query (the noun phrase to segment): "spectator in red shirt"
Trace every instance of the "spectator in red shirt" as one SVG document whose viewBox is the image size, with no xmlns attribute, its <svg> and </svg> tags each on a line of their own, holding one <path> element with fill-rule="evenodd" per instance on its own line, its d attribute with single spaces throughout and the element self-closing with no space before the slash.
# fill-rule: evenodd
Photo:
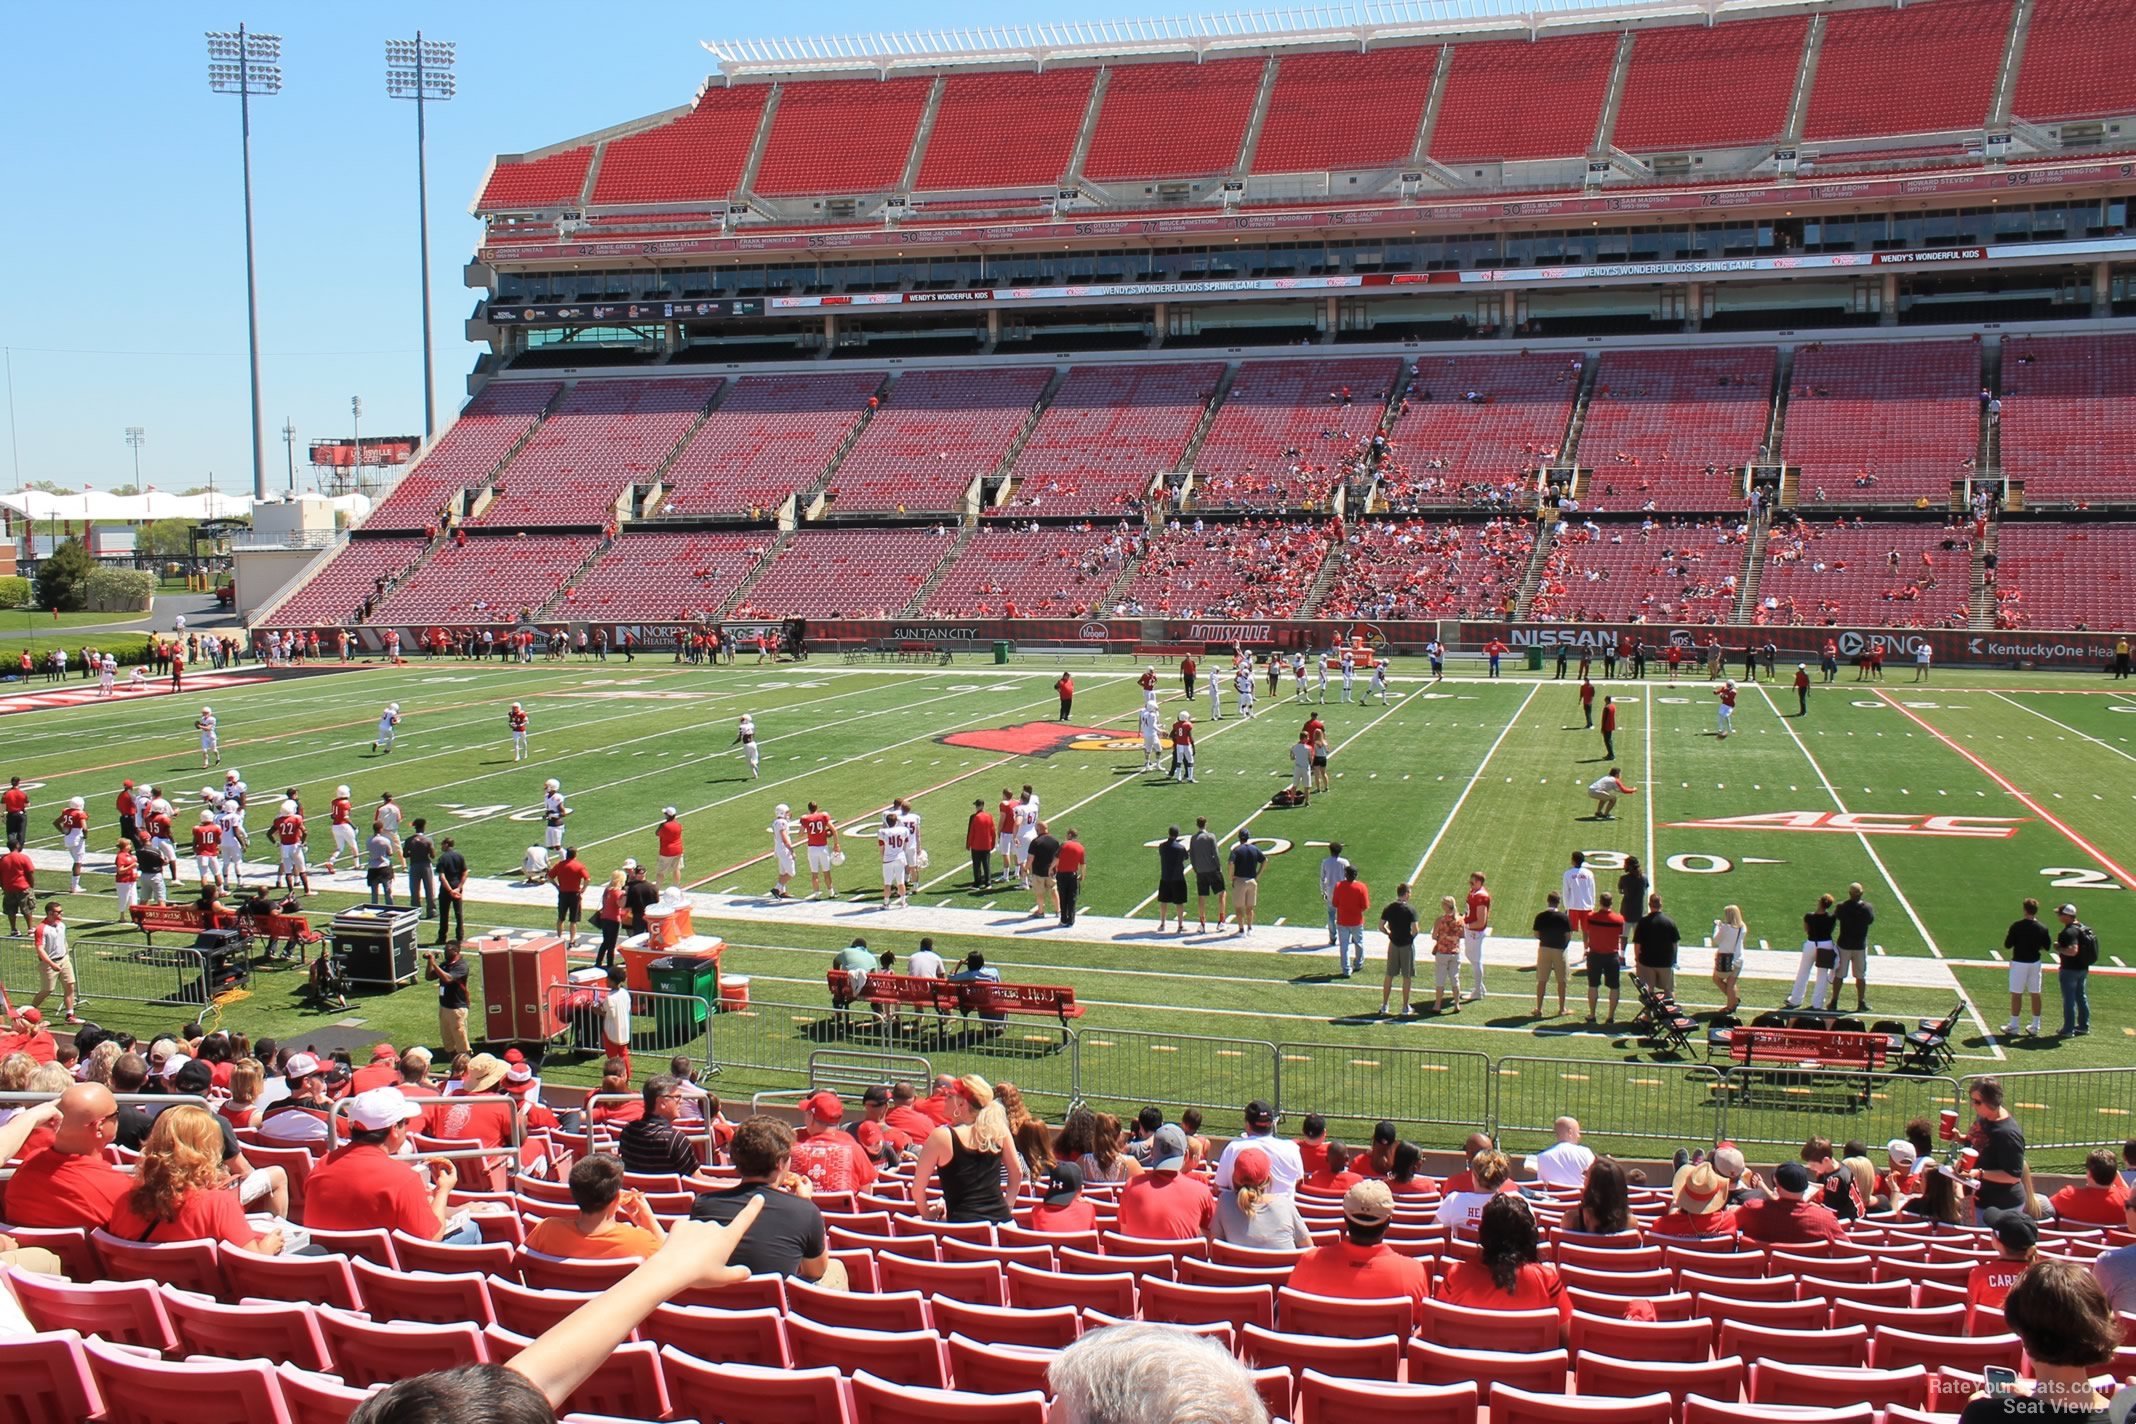
<svg viewBox="0 0 2136 1424">
<path fill-rule="evenodd" d="M 915 1103 L 915 1107 L 930 1120 L 931 1125 L 926 1132 L 931 1133 L 933 1127 L 946 1125 L 950 1116 L 949 1097 L 957 1093 L 959 1080 L 952 1074 L 937 1074 L 934 1080 L 932 1095 Z M 921 1135 L 923 1141 L 927 1133 Z"/>
<path fill-rule="evenodd" d="M 1737 1231 L 1736 1215 L 1729 1205 L 1728 1183 L 1711 1165 L 1703 1163 L 1687 1165 L 1676 1173 L 1670 1210 L 1648 1227 L 1649 1234 L 1683 1237 L 1733 1237 Z"/>
<path fill-rule="evenodd" d="M 1040 1204 L 1031 1211 L 1030 1230 L 1052 1233 L 1077 1233 L 1096 1230 L 1096 1213 L 1094 1205 L 1081 1196 L 1084 1178 L 1081 1167 L 1073 1162 L 1055 1162 Z"/>
<path fill-rule="evenodd" d="M 808 1180 L 814 1193 L 843 1193 L 867 1189 L 875 1180 L 878 1172 L 876 1162 L 853 1136 L 839 1127 L 843 1117 L 843 1102 L 835 1092 L 818 1091 L 802 1102 L 803 1125 L 791 1155 L 791 1170 Z"/>
<path fill-rule="evenodd" d="M 1413 1318 L 1421 1325 L 1422 1304 L 1429 1294 L 1430 1278 L 1420 1261 L 1393 1251 L 1383 1240 L 1393 1217 L 1393 1195 L 1382 1181 L 1363 1181 L 1350 1188 L 1343 1198 L 1344 1237 L 1336 1243 L 1314 1247 L 1294 1266 L 1288 1283 L 1293 1289 L 1320 1296 L 1347 1299 L 1381 1299 L 1404 1296 L 1412 1302 Z"/>
<path fill-rule="evenodd" d="M 681 874 L 684 862 L 684 830 L 677 807 L 663 807 L 663 819 L 656 829 L 657 856 L 656 861 L 656 888 L 662 888 L 671 881 L 679 887 L 682 883 Z"/>
<path fill-rule="evenodd" d="M 968 818 L 966 847 L 970 855 L 973 875 L 973 889 L 986 889 L 991 887 L 993 880 L 991 857 L 999 838 L 996 820 L 986 808 L 983 800 L 974 800 L 972 815 Z"/>
<path fill-rule="evenodd" d="M 143 1145 L 130 1192 L 115 1205 L 108 1229 L 128 1241 L 163 1242 L 206 1240 L 264 1255 L 279 1255 L 285 1241 L 280 1229 L 260 1232 L 247 1219 L 224 1167 L 224 1132 L 210 1112 L 189 1104 L 177 1104 L 158 1113 Z"/>
<path fill-rule="evenodd" d="M 891 1086 L 891 1105 L 883 1119 L 886 1126 L 905 1134 L 914 1142 L 923 1141 L 940 1123 L 921 1107 L 915 1090 L 908 1084 L 901 1082 Z"/>
<path fill-rule="evenodd" d="M 1189 1240 L 1207 1235 L 1216 1213 L 1213 1193 L 1199 1177 L 1185 1173 L 1189 1145 L 1184 1130 L 1168 1123 L 1154 1135 L 1148 1170 L 1131 1178 L 1119 1196 L 1116 1230 L 1121 1234 L 1151 1240 Z"/>
<path fill-rule="evenodd" d="M 1405 1140 L 1397 1143 L 1394 1149 L 1390 1170 L 1385 1178 L 1391 1192 L 1397 1197 L 1436 1197 L 1439 1192 L 1438 1184 L 1420 1169 L 1422 1152 L 1415 1144 Z"/>
<path fill-rule="evenodd" d="M 1774 1245 L 1826 1241 L 1838 1244 L 1848 1239 L 1845 1230 L 1836 1213 L 1810 1197 L 1819 1193 L 1806 1166 L 1801 1161 L 1788 1161 L 1776 1167 L 1773 1195 L 1755 1197 L 1737 1209 L 1738 1227 L 1744 1239 L 1763 1245 Z M 1755 1174 L 1748 1174 L 1747 1183 L 1755 1192 L 1762 1187 Z"/>
<path fill-rule="evenodd" d="M 2112 1152 L 2102 1149 L 2091 1152 L 2086 1159 L 2087 1183 L 2062 1187 L 2050 1200 L 2058 1219 L 2072 1224 L 2113 1227 L 2122 1226 L 2130 1189 L 2118 1174 L 2118 1164 Z"/>
<path fill-rule="evenodd" d="M 423 1118 L 426 1109 L 392 1089 L 375 1089 L 350 1100 L 347 1113 L 351 1126 L 348 1142 L 327 1155 L 305 1180 L 305 1224 L 324 1230 L 402 1230 L 423 1240 L 439 1240 L 447 1217 L 446 1201 L 458 1179 L 450 1158 L 430 1161 L 431 1182 L 427 1189 L 415 1166 L 400 1158 L 408 1145 L 409 1123 Z M 471 1221 L 458 1232 L 443 1239 L 452 1244 L 476 1244 L 480 1234 Z"/>
<path fill-rule="evenodd" d="M 1347 1169 L 1351 1156 L 1350 1149 L 1338 1141 L 1330 1140 L 1325 1143 L 1322 1165 L 1301 1181 L 1300 1190 L 1318 1195 L 1341 1196 L 1364 1178 L 1358 1173 Z"/>
<path fill-rule="evenodd" d="M 374 1047 L 370 1062 L 365 1067 L 354 1070 L 349 1087 L 352 1093 L 360 1093 L 376 1087 L 397 1086 L 400 1080 L 399 1051 L 390 1043 L 380 1043 Z"/>
<path fill-rule="evenodd" d="M 1982 1333 L 1976 1314 L 1981 1306 L 2002 1307 L 2011 1290 L 2034 1262 L 2039 1237 L 2037 1224 L 2020 1207 L 1992 1212 L 1991 1228 L 1996 1238 L 2000 1253 L 1996 1258 L 1975 1264 L 1969 1275 L 1967 1289 L 1967 1334 Z"/>
<path fill-rule="evenodd" d="M 1560 1313 L 1560 1343 L 1567 1339 L 1571 1303 L 1554 1268 L 1539 1261 L 1537 1226 L 1526 1200 L 1517 1194 L 1500 1194 L 1486 1202 L 1478 1223 L 1479 1261 L 1452 1261 L 1441 1283 L 1437 1297 L 1452 1304 L 1490 1311 L 1554 1309 Z"/>
<path fill-rule="evenodd" d="M 1362 968 L 1364 957 L 1363 924 L 1370 902 L 1369 886 L 1360 877 L 1355 865 L 1346 865 L 1341 879 L 1330 892 L 1330 902 L 1335 915 L 1338 939 L 1338 959 L 1346 979 Z"/>
<path fill-rule="evenodd" d="M 129 1174 L 104 1160 L 104 1149 L 115 1141 L 119 1107 L 108 1087 L 89 1082 L 69 1088 L 61 1094 L 50 1147 L 27 1160 L 8 1182 L 1 1211 L 8 1222 L 28 1228 L 101 1228 L 108 1223 L 114 1210 L 133 1185 Z"/>
<path fill-rule="evenodd" d="M 864 1090 L 862 1102 L 862 1117 L 851 1130 L 855 1139 L 873 1159 L 886 1165 L 892 1164 L 912 1149 L 915 1140 L 909 1133 L 889 1123 L 888 1118 L 893 1102 L 892 1089 L 877 1084 Z"/>
<path fill-rule="evenodd" d="M 1301 1138 L 1294 1140 L 1304 1169 L 1308 1177 L 1320 1171 L 1325 1164 L 1327 1152 L 1326 1123 L 1324 1116 L 1318 1113 L 1310 1113 L 1303 1120 Z"/>
</svg>

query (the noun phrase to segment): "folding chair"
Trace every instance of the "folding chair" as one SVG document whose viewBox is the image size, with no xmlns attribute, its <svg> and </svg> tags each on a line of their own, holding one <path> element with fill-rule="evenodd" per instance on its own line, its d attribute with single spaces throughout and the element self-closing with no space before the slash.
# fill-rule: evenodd
<svg viewBox="0 0 2136 1424">
<path fill-rule="evenodd" d="M 1918 1029 L 1905 1035 L 1906 1056 L 1900 1067 L 1933 1073 L 1945 1066 L 1955 1064 L 1955 1053 L 1949 1042 L 1963 1014 L 1963 1003 L 1957 1005 L 1941 1020 L 1918 1020 Z"/>
</svg>

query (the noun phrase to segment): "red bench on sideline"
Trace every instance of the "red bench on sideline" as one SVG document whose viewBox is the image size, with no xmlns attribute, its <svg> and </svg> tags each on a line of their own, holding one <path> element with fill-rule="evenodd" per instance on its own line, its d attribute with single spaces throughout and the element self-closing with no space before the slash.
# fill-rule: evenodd
<svg viewBox="0 0 2136 1424">
<path fill-rule="evenodd" d="M 1743 1066 L 1799 1066 L 1880 1072 L 1887 1065 L 1892 1048 L 1891 1036 L 1879 1033 L 1738 1026 L 1728 1030 L 1728 1057 Z"/>
<path fill-rule="evenodd" d="M 1054 1015 L 1065 1031 L 1069 1020 L 1085 1015 L 1071 987 L 941 979 L 871 972 L 866 977 L 858 996 L 851 992 L 849 972 L 835 968 L 827 971 L 827 984 L 835 1003 L 841 1006 L 855 1002 L 887 1007 L 933 1008 L 942 1013 L 976 1013 L 983 1017 L 997 1017 L 1013 1013 Z"/>
<path fill-rule="evenodd" d="M 137 904 L 129 908 L 132 920 L 152 944 L 155 932 L 197 934 L 208 929 L 236 929 L 245 937 L 287 942 L 298 947 L 317 943 L 323 936 L 311 928 L 307 915 L 274 912 L 244 913 L 230 906 L 218 907 L 211 916 L 196 903 Z"/>
</svg>

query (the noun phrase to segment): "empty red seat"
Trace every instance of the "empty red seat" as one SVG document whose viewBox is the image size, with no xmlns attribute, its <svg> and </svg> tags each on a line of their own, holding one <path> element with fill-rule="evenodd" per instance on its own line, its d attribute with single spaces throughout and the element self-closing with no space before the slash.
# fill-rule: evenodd
<svg viewBox="0 0 2136 1424">
<path fill-rule="evenodd" d="M 815 1424 L 852 1424 L 850 1384 L 835 1367 L 772 1369 L 752 1365 L 711 1363 L 668 1346 L 661 1351 L 662 1368 L 674 1397 L 687 1402 L 695 1399 L 716 1400 L 722 1424 L 792 1424 L 803 1419 Z"/>
<path fill-rule="evenodd" d="M 1571 1360 L 1567 1351 L 1560 1348 L 1534 1352 L 1511 1352 L 1458 1348 L 1439 1344 L 1426 1335 L 1407 1341 L 1407 1377 L 1410 1382 L 1440 1385 L 1474 1381 L 1498 1381 L 1536 1392 L 1564 1392 Z"/>
<path fill-rule="evenodd" d="M 861 1370 L 851 1380 L 855 1424 L 1046 1424 L 1046 1396 L 1038 1391 L 1001 1395 L 915 1387 L 879 1379 Z"/>
<path fill-rule="evenodd" d="M 799 1315 L 787 1320 L 789 1345 L 797 1371 L 829 1365 L 847 1373 L 861 1369 L 897 1383 L 939 1389 L 950 1387 L 943 1341 L 930 1331 L 889 1332 L 820 1326 Z"/>
<path fill-rule="evenodd" d="M 1263 1368 L 1284 1368 L 1295 1378 L 1306 1369 L 1316 1369 L 1336 1377 L 1395 1381 L 1402 1376 L 1403 1338 L 1395 1335 L 1357 1339 L 1285 1334 L 1247 1324 L 1239 1332 L 1239 1355 L 1251 1365 Z"/>
<path fill-rule="evenodd" d="M 83 1343 L 87 1365 L 105 1409 L 100 1417 L 112 1424 L 197 1424 L 204 1419 L 240 1419 L 261 1424 L 286 1424 L 289 1418 L 275 1371 L 263 1361 L 165 1360 L 93 1337 Z"/>
<path fill-rule="evenodd" d="M 1721 1323 L 1717 1349 L 1722 1355 L 1739 1355 L 1752 1361 L 1771 1360 L 1792 1364 L 1860 1368 L 1868 1364 L 1868 1331 L 1863 1327 L 1792 1330 L 1771 1328 L 1731 1320 Z"/>
<path fill-rule="evenodd" d="M 1898 1369 L 1836 1368 L 1829 1365 L 1796 1365 L 1761 1359 L 1751 1366 L 1750 1398 L 1757 1403 L 1812 1407 L 1839 1408 L 1865 1403 L 1879 1408 L 1891 1406 L 1924 1407 L 1927 1401 L 1928 1381 L 1927 1371 L 1919 1365 Z"/>
<path fill-rule="evenodd" d="M 1624 1399 L 1598 1398 L 1532 1393 L 1495 1381 L 1491 1386 L 1487 1416 L 1488 1424 L 1561 1424 L 1568 1419 L 1576 1424 L 1674 1424 L 1677 1406 L 1669 1394 L 1657 1393 Z"/>
</svg>

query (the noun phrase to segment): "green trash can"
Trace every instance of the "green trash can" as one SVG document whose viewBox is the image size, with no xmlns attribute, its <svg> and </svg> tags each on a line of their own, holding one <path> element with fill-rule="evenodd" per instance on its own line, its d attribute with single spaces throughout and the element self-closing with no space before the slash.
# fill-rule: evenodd
<svg viewBox="0 0 2136 1424">
<path fill-rule="evenodd" d="M 636 1019 L 652 1018 L 654 1027 L 644 1047 L 666 1049 L 686 1043 L 704 1033 L 708 1003 L 716 1001 L 718 992 L 718 965 L 712 957 L 679 955 L 658 957 L 647 965 L 647 976 L 653 996 L 648 1002 L 649 1011 L 633 1014 Z M 647 1038 L 643 1031 L 634 1032 L 634 1040 Z"/>
<path fill-rule="evenodd" d="M 1526 669 L 1533 672 L 1540 672 L 1543 666 L 1543 651 L 1541 646 L 1531 646 L 1526 649 Z"/>
<path fill-rule="evenodd" d="M 1008 664 L 1014 646 L 1010 641 L 1004 640 L 993 641 L 993 663 L 1000 665 Z"/>
</svg>

